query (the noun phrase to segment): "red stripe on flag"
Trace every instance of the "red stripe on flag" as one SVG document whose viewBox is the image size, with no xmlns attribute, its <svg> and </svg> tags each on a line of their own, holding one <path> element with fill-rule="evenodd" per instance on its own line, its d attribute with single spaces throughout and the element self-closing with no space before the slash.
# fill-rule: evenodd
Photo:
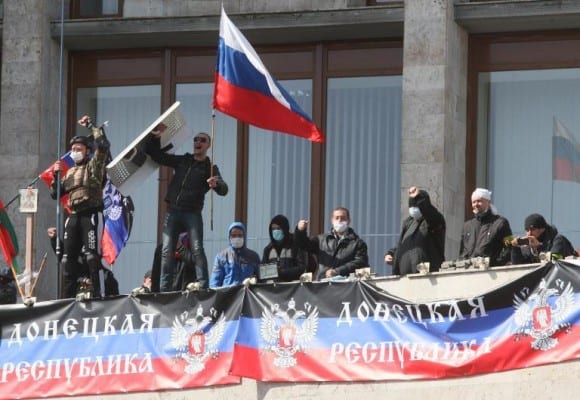
<svg viewBox="0 0 580 400">
<path fill-rule="evenodd" d="M 285 107 L 273 98 L 257 92 L 235 86 L 230 83 L 216 72 L 215 79 L 214 99 L 213 106 L 217 109 L 244 122 L 254 125 L 263 129 L 283 132 L 310 140 L 314 142 L 324 142 L 323 135 L 313 123 L 305 119 L 300 115 Z"/>
<path fill-rule="evenodd" d="M 145 363 L 128 355 L 120 355 L 118 362 L 114 363 L 104 362 L 100 364 L 80 361 L 75 359 L 76 363 L 69 365 L 67 370 L 63 360 L 57 364 L 47 365 L 43 362 L 31 362 L 29 366 L 34 364 L 34 375 L 43 379 L 34 379 L 29 375 L 22 375 L 22 371 L 28 367 L 25 363 L 18 363 L 18 373 L 4 363 L 4 370 L 0 369 L 0 377 L 6 377 L 5 381 L 1 382 L 3 393 L 20 398 L 38 398 L 150 391 L 170 390 L 231 384 L 240 384 L 240 377 L 229 375 L 229 367 L 231 363 L 232 353 L 220 353 L 216 358 L 210 357 L 204 363 L 204 369 L 195 373 L 186 373 L 185 368 L 188 364 L 183 360 L 169 358 L 163 359 L 153 359 L 149 372 Z"/>
<path fill-rule="evenodd" d="M 580 357 L 580 326 L 574 326 L 568 334 L 563 329 L 554 336 L 558 341 L 556 347 L 545 351 L 533 349 L 531 345 L 533 338 L 508 336 L 485 347 L 469 346 L 469 343 L 456 343 L 457 348 L 449 350 L 440 346 L 438 359 L 427 359 L 428 352 L 423 352 L 418 348 L 413 349 L 412 343 L 399 342 L 399 348 L 392 342 L 392 346 L 382 343 L 353 343 L 346 345 L 337 342 L 330 350 L 311 349 L 293 354 L 296 360 L 295 366 L 287 368 L 279 368 L 273 363 L 277 355 L 268 351 L 236 345 L 234 351 L 235 355 L 232 374 L 264 381 L 294 382 L 331 381 L 368 381 L 430 379 L 457 377 L 516 369 L 576 359 Z"/>
</svg>

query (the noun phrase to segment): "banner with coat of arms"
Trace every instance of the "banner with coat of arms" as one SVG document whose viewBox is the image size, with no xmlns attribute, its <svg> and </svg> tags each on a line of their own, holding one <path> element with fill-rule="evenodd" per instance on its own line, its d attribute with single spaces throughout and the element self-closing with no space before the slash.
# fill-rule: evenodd
<svg viewBox="0 0 580 400">
<path fill-rule="evenodd" d="M 263 381 L 301 382 L 336 381 L 374 381 L 446 378 L 502 371 L 578 359 L 580 355 L 580 266 L 561 261 L 545 265 L 524 276 L 490 292 L 463 299 L 449 299 L 418 304 L 393 296 L 368 281 L 258 285 L 206 291 L 128 296 L 85 302 L 62 300 L 37 304 L 30 308 L 20 305 L 0 306 L 0 398 L 24 398 L 166 390 L 239 383 L 241 376 Z"/>
</svg>

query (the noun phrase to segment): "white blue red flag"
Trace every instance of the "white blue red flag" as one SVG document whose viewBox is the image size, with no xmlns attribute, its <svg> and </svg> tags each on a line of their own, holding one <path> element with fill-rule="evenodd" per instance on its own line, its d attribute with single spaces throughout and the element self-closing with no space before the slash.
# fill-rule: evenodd
<svg viewBox="0 0 580 400">
<path fill-rule="evenodd" d="M 71 151 L 69 151 L 60 158 L 61 163 L 60 174 L 61 177 L 64 177 L 70 168 L 75 165 L 75 163 L 71 156 Z M 45 182 L 48 187 L 50 188 L 52 184 L 54 173 L 55 162 L 49 167 L 45 170 L 39 175 L 40 179 Z M 64 194 L 61 198 L 61 202 L 64 208 L 69 212 L 70 212 L 68 205 L 68 194 Z"/>
<path fill-rule="evenodd" d="M 576 140 L 574 136 L 561 121 L 554 117 L 553 144 L 553 179 L 556 180 L 568 181 L 580 183 L 580 143 Z"/>
<path fill-rule="evenodd" d="M 218 110 L 242 121 L 264 129 L 286 133 L 308 139 L 314 142 L 324 142 L 323 134 L 285 89 L 276 81 L 272 77 L 251 45 L 244 36 L 228 17 L 222 6 L 221 15 L 217 65 L 215 74 L 213 107 Z"/>
</svg>

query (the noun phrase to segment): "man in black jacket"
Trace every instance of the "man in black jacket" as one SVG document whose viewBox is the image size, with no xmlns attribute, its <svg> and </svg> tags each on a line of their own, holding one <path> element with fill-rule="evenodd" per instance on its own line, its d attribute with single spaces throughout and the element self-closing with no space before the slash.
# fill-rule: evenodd
<svg viewBox="0 0 580 400">
<path fill-rule="evenodd" d="M 355 272 L 356 269 L 368 267 L 368 255 L 366 243 L 349 227 L 350 223 L 350 215 L 349 210 L 343 207 L 339 207 L 332 210 L 331 220 L 332 228 L 330 232 L 307 238 L 307 232 L 308 220 L 300 220 L 295 231 L 295 238 L 299 247 L 317 255 L 319 265 L 317 279 L 330 278 L 338 275 L 347 276 L 351 273 Z"/>
<path fill-rule="evenodd" d="M 160 164 L 174 169 L 174 175 L 170 183 L 165 200 L 168 206 L 163 226 L 161 259 L 160 292 L 172 291 L 176 273 L 176 262 L 174 254 L 179 234 L 186 231 L 189 235 L 190 251 L 194 255 L 196 275 L 201 288 L 208 288 L 208 274 L 207 259 L 203 245 L 203 227 L 202 212 L 205 195 L 209 190 L 214 190 L 218 195 L 225 196 L 228 191 L 228 187 L 221 177 L 218 167 L 212 164 L 207 154 L 210 144 L 210 136 L 203 132 L 196 134 L 193 141 L 194 149 L 194 154 L 172 155 L 162 151 L 160 147 L 160 133 L 153 132 L 147 144 L 147 152 L 153 160 Z"/>
<path fill-rule="evenodd" d="M 417 273 L 417 264 L 428 261 L 431 272 L 438 271 L 444 259 L 445 237 L 446 227 L 444 217 L 431 203 L 428 193 L 412 186 L 409 190 L 409 215 L 403 223 L 398 246 L 388 251 L 385 257 L 385 263 L 393 265 L 393 275 L 404 275 Z"/>
<path fill-rule="evenodd" d="M 459 258 L 462 259 L 467 259 L 475 257 L 489 257 L 490 261 L 490 266 L 498 266 L 507 264 L 510 260 L 510 250 L 505 244 L 506 240 L 508 241 L 512 234 L 510 225 L 507 219 L 499 215 L 491 202 L 491 192 L 483 188 L 476 188 L 471 197 L 472 209 L 475 217 L 465 222 L 463 229 Z"/>
<path fill-rule="evenodd" d="M 562 258 L 575 254 L 575 250 L 569 240 L 564 236 L 558 233 L 556 227 L 547 223 L 542 215 L 535 213 L 528 216 L 525 220 L 525 226 L 526 236 L 521 238 L 514 238 L 511 242 L 512 247 L 511 256 L 512 264 L 522 264 L 539 262 L 539 254 L 543 252 L 551 252 L 553 256 L 558 256 Z"/>
</svg>

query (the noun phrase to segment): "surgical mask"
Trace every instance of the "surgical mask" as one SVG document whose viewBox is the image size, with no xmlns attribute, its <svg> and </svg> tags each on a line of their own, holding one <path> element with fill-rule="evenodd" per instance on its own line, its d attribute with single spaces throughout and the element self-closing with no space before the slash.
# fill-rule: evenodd
<svg viewBox="0 0 580 400">
<path fill-rule="evenodd" d="M 340 221 L 338 222 L 334 222 L 333 224 L 333 230 L 340 234 L 344 233 L 347 229 L 348 227 L 348 223 L 345 221 Z"/>
<path fill-rule="evenodd" d="M 230 239 L 230 244 L 231 242 L 232 247 L 237 248 L 242 248 L 244 244 L 244 239 L 242 238 L 236 237 Z"/>
<path fill-rule="evenodd" d="M 279 229 L 274 229 L 276 230 L 272 230 L 272 236 L 275 241 L 282 241 L 284 238 L 284 234 L 283 230 Z"/>
<path fill-rule="evenodd" d="M 84 156 L 83 152 L 79 151 L 71 151 L 70 155 L 74 162 L 77 163 L 83 160 Z"/>
<path fill-rule="evenodd" d="M 419 208 L 417 207 L 409 207 L 409 214 L 412 218 L 417 219 L 421 218 L 422 214 Z"/>
</svg>

